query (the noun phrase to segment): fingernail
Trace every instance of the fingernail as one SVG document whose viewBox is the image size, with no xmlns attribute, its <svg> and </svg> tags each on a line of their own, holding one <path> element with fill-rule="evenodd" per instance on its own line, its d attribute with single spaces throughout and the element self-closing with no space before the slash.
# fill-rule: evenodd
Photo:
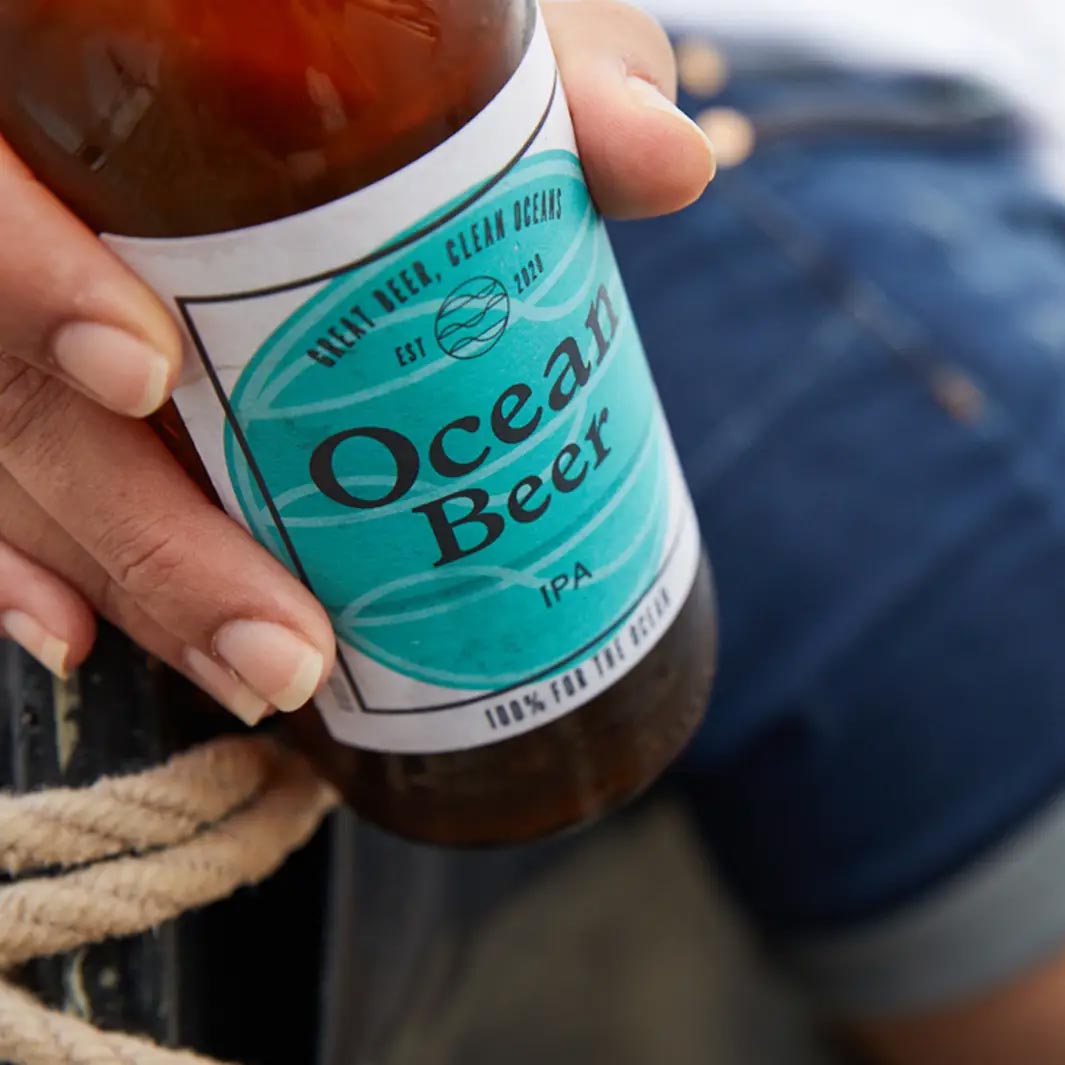
<svg viewBox="0 0 1065 1065">
<path fill-rule="evenodd" d="M 710 181 L 716 173 L 716 162 L 714 148 L 704 129 L 660 91 L 658 87 L 648 80 L 635 76 L 629 76 L 627 80 L 630 92 L 640 105 L 665 113 L 681 121 L 698 132 L 707 149 Z"/>
<path fill-rule="evenodd" d="M 184 653 L 184 664 L 196 683 L 223 706 L 250 727 L 258 725 L 270 712 L 270 704 L 256 694 L 228 670 L 195 648 L 187 647 Z"/>
<path fill-rule="evenodd" d="M 68 675 L 67 660 L 69 653 L 69 644 L 54 636 L 34 618 L 24 612 L 12 610 L 0 615 L 0 624 L 7 636 L 20 646 L 56 676 L 64 680 Z"/>
<path fill-rule="evenodd" d="M 293 712 L 307 703 L 319 688 L 324 668 L 324 656 L 304 639 L 283 626 L 268 622 L 243 620 L 227 623 L 216 634 L 214 648 L 217 654 L 257 693 L 283 712 Z"/>
<path fill-rule="evenodd" d="M 158 409 L 167 397 L 172 366 L 165 356 L 148 344 L 125 331 L 112 326 L 89 322 L 76 322 L 61 326 L 52 340 L 52 354 L 57 364 L 69 377 L 111 409 L 133 417 L 144 417 Z"/>
</svg>

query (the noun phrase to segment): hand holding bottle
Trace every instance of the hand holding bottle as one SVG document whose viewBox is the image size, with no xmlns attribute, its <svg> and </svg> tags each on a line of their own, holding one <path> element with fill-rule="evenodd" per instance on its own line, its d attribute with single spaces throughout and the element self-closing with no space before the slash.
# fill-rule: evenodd
<svg viewBox="0 0 1065 1065">
<path fill-rule="evenodd" d="M 5 632 L 59 674 L 81 663 L 92 645 L 97 611 L 251 724 L 275 708 L 292 711 L 305 703 L 329 674 L 335 641 L 325 612 L 300 583 L 201 493 L 141 419 L 160 408 L 180 377 L 182 356 L 179 333 L 161 301 L 40 184 L 9 148 L 0 143 L 0 614 Z M 669 101 L 676 87 L 672 55 L 664 34 L 643 15 L 609 0 L 549 4 L 546 8 L 592 189 L 604 211 L 624 218 L 680 209 L 701 193 L 713 172 L 705 138 Z M 18 90 L 0 75 L 0 93 L 13 97 Z"/>
</svg>

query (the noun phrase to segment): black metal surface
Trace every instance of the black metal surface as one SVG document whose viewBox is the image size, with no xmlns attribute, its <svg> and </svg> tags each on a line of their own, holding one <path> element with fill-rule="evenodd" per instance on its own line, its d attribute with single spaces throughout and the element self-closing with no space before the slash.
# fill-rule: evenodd
<svg viewBox="0 0 1065 1065">
<path fill-rule="evenodd" d="M 206 1053 L 255 1065 L 300 1065 L 314 1059 L 323 895 L 329 848 L 324 834 L 272 882 L 147 933 L 30 963 L 19 976 L 44 1002 L 105 1028 L 140 1033 L 164 1044 L 191 1046 Z M 113 629 L 103 626 L 91 660 L 67 683 L 59 682 L 11 644 L 0 641 L 0 785 L 18 793 L 59 786 L 84 787 L 102 776 L 134 772 L 159 764 L 172 754 L 213 735 L 239 728 L 183 680 L 144 654 Z"/>
<path fill-rule="evenodd" d="M 20 793 L 58 786 L 85 786 L 105 773 L 132 772 L 155 764 L 177 747 L 177 739 L 160 714 L 155 694 L 160 670 L 111 631 L 104 631 L 91 663 L 65 683 L 54 680 L 48 672 L 7 643 L 3 648 L 3 704 L 10 787 Z M 101 1025 L 136 1030 L 168 1043 L 177 1035 L 179 1002 L 175 993 L 175 931 L 165 926 L 155 934 L 117 941 L 32 963 L 25 970 L 26 983 L 51 1005 Z"/>
</svg>

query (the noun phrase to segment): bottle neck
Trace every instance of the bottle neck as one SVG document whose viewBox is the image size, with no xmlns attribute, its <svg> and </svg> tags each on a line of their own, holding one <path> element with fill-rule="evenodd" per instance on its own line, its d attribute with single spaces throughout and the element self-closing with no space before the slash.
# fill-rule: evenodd
<svg viewBox="0 0 1065 1065">
<path fill-rule="evenodd" d="M 87 8 L 74 0 L 38 0 L 0 18 L 0 130 L 29 164 L 83 219 L 98 230 L 148 237 L 188 236 L 239 229 L 296 214 L 335 200 L 397 171 L 450 138 L 484 108 L 518 68 L 536 20 L 534 0 L 420 0 L 416 4 L 379 0 L 320 0 L 276 4 L 264 20 L 257 0 L 160 0 L 151 4 L 119 2 Z"/>
</svg>

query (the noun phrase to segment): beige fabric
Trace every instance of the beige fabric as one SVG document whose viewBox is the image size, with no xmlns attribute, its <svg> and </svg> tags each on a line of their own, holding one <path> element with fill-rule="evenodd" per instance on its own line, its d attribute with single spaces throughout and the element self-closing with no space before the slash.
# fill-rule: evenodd
<svg viewBox="0 0 1065 1065">
<path fill-rule="evenodd" d="M 191 908 L 214 901 L 272 874 L 292 851 L 307 841 L 338 798 L 301 757 L 264 739 L 220 740 L 177 757 L 163 767 L 135 776 L 105 780 L 80 791 L 64 790 L 0 799 L 0 860 L 12 874 L 79 865 L 66 873 L 22 880 L 0 888 L 0 969 L 111 937 L 140 933 Z M 12 986 L 0 984 L 0 1059 L 20 1065 L 205 1065 L 207 1059 L 159 1048 L 128 1036 L 98 1032 L 83 1022 L 49 1011 Z"/>
</svg>

